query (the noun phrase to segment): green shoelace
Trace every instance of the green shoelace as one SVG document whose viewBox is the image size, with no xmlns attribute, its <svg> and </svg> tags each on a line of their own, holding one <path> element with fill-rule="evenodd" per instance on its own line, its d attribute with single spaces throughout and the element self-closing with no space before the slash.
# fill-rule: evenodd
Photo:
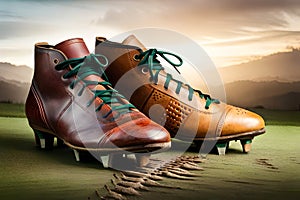
<svg viewBox="0 0 300 200">
<path fill-rule="evenodd" d="M 91 85 L 99 85 L 103 86 L 106 90 L 90 90 L 94 93 L 94 97 L 88 101 L 87 106 L 90 106 L 97 97 L 101 98 L 104 101 L 95 109 L 96 113 L 99 109 L 100 111 L 103 105 L 108 104 L 112 109 L 102 117 L 106 118 L 114 111 L 118 111 L 118 116 L 113 117 L 116 118 L 121 114 L 131 112 L 131 108 L 136 108 L 132 104 L 128 103 L 124 103 L 121 99 L 125 99 L 126 98 L 116 90 L 112 88 L 112 86 L 109 82 L 107 77 L 104 72 L 104 68 L 108 65 L 108 61 L 106 57 L 102 55 L 98 54 L 91 54 L 81 58 L 75 58 L 69 59 L 58 64 L 55 68 L 57 70 L 62 70 L 67 68 L 71 65 L 72 69 L 62 76 L 66 79 L 77 75 L 76 79 L 73 80 L 70 85 L 70 88 L 73 89 L 78 82 L 82 82 L 84 84 L 77 95 L 81 96 L 85 88 Z M 91 75 L 95 75 L 100 77 L 103 76 L 105 80 L 100 82 L 96 81 L 85 80 L 86 76 L 87 77 Z M 105 63 L 101 63 L 99 60 L 101 57 Z"/>
<path fill-rule="evenodd" d="M 150 78 L 156 85 L 158 82 L 158 78 L 160 71 L 164 70 L 158 59 L 157 60 L 158 55 L 174 67 L 175 70 L 180 74 L 180 73 L 176 67 L 180 67 L 183 63 L 183 61 L 179 56 L 169 52 L 161 51 L 160 51 L 156 49 L 150 49 L 143 52 L 135 58 L 140 60 L 139 64 L 139 66 L 143 65 L 148 66 L 150 74 Z M 209 107 L 212 103 L 216 103 L 218 104 L 221 102 L 217 99 L 214 99 L 209 96 L 211 95 L 204 94 L 199 90 L 193 89 L 191 86 L 173 78 L 171 74 L 167 73 L 166 80 L 164 84 L 164 89 L 168 89 L 170 81 L 172 80 L 176 82 L 177 82 L 176 94 L 179 94 L 181 89 L 183 85 L 187 86 L 189 91 L 188 100 L 191 101 L 195 92 L 199 94 L 200 98 L 204 98 L 206 101 L 205 109 L 209 109 Z M 168 55 L 175 57 L 179 62 L 177 65 L 165 56 Z"/>
</svg>

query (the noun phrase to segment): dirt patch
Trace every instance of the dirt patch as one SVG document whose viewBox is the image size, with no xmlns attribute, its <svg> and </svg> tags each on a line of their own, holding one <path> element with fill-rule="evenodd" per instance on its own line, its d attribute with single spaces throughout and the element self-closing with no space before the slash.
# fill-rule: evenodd
<svg viewBox="0 0 300 200">
<path fill-rule="evenodd" d="M 278 170 L 279 168 L 270 163 L 269 159 L 262 158 L 264 159 L 256 159 L 256 164 L 264 166 L 268 168 L 269 169 Z"/>
</svg>

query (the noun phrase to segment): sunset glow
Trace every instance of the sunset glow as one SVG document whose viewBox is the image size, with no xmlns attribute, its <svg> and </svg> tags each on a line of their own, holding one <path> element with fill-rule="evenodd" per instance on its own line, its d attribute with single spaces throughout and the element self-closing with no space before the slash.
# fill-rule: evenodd
<svg viewBox="0 0 300 200">
<path fill-rule="evenodd" d="M 67 0 L 59 1 L 12 0 L 12 1 L 0 1 L 0 28 L 0 62 L 8 62 L 19 65 L 27 65 L 33 68 L 33 51 L 34 43 L 44 41 L 55 44 L 65 39 L 76 37 L 83 37 L 89 48 L 93 50 L 95 36 L 103 36 L 110 38 L 117 34 L 137 28 L 150 27 L 169 29 L 185 35 L 200 44 L 207 52 L 218 67 L 241 63 L 280 51 L 285 51 L 288 46 L 299 47 L 300 35 L 300 2 L 296 0 L 279 1 L 275 0 L 262 1 L 258 0 L 247 1 L 237 0 L 220 1 L 216 2 L 202 0 L 198 1 L 189 0 L 182 4 L 180 0 L 169 3 L 165 1 L 154 1 L 146 6 L 141 1 L 71 1 Z"/>
</svg>

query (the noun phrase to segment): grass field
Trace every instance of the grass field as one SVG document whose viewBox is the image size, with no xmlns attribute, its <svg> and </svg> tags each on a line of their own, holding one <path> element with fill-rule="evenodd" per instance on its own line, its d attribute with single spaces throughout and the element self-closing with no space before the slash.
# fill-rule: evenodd
<svg viewBox="0 0 300 200">
<path fill-rule="evenodd" d="M 202 176 L 193 181 L 180 181 L 166 178 L 163 182 L 169 185 L 180 186 L 182 190 L 155 188 L 150 192 L 143 192 L 143 197 L 132 197 L 129 199 L 226 199 L 298 199 L 300 195 L 300 148 L 299 144 L 300 136 L 299 112 L 284 111 L 255 110 L 263 115 L 267 122 L 267 134 L 256 137 L 253 143 L 253 150 L 248 154 L 242 154 L 239 142 L 231 142 L 229 152 L 224 156 L 218 156 L 210 153 L 206 162 L 200 165 L 206 170 L 197 173 Z M 50 151 L 42 151 L 35 148 L 34 140 L 32 131 L 28 125 L 26 118 L 21 118 L 23 112 L 20 105 L 8 105 L 8 106 L 0 104 L 1 112 L 0 123 L 0 199 L 73 199 L 97 199 L 94 192 L 96 188 L 103 192 L 103 185 L 109 183 L 114 171 L 105 169 L 97 161 L 83 162 L 76 162 L 71 150 L 67 148 L 57 149 Z M 185 153 L 196 155 L 197 152 L 190 151 Z M 177 152 L 167 152 L 162 155 L 173 154 Z M 9 112 L 10 109 L 15 111 Z"/>
<path fill-rule="evenodd" d="M 0 103 L 0 116 L 3 117 L 26 117 L 25 114 L 25 108 L 24 104 L 16 104 L 4 103 Z"/>
</svg>

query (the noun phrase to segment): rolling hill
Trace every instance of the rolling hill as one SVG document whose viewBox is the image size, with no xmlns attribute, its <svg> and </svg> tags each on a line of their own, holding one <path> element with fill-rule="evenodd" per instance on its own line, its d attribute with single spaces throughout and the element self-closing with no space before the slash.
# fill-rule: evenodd
<svg viewBox="0 0 300 200">
<path fill-rule="evenodd" d="M 0 102 L 25 103 L 26 98 L 29 90 L 30 84 L 31 79 L 33 74 L 33 70 L 31 68 L 24 65 L 20 66 L 16 66 L 9 63 L 4 63 L 0 62 L 0 71 L 1 69 L 0 78 Z"/>
<path fill-rule="evenodd" d="M 0 97 L 0 102 L 20 103 L 24 103 L 26 99 L 29 90 L 30 84 L 31 83 L 23 83 L 15 81 L 9 81 L 4 79 L 0 79 L 0 92 L 1 90 Z"/>
<path fill-rule="evenodd" d="M 265 106 L 265 108 L 272 109 L 292 110 L 299 110 L 300 112 L 300 92 L 289 92 L 284 94 L 271 97 L 267 97 L 259 100 L 261 103 L 262 101 Z"/>
<path fill-rule="evenodd" d="M 219 69 L 220 74 L 224 81 L 227 99 L 227 102 L 231 104 L 243 107 L 262 107 L 270 109 L 299 110 L 299 106 L 300 102 L 299 98 L 300 92 L 300 49 L 293 49 L 288 52 L 280 52 L 267 56 L 261 58 L 261 59 Z M 5 102 L 24 103 L 29 89 L 33 71 L 32 69 L 26 66 L 16 66 L 9 63 L 0 63 L 0 69 L 2 73 L 0 75 L 0 87 L 1 91 L 0 96 L 0 101 Z"/>
<path fill-rule="evenodd" d="M 263 57 L 260 59 L 237 65 L 227 67 L 219 68 L 219 71 L 222 77 L 224 82 L 227 83 L 233 82 L 241 80 L 262 81 L 274 81 L 274 80 L 282 82 L 292 82 L 300 80 L 300 49 L 293 49 L 288 52 L 280 52 L 270 55 Z"/>
<path fill-rule="evenodd" d="M 226 95 L 227 97 L 227 102 L 231 104 L 243 107 L 263 107 L 269 109 L 292 110 L 298 110 L 300 105 L 300 81 L 296 82 L 292 82 L 286 83 L 287 82 L 269 81 L 262 82 L 248 81 L 239 81 L 231 83 L 225 84 Z"/>
<path fill-rule="evenodd" d="M 0 62 L 0 72 L 1 70 L 0 77 L 2 77 L 4 79 L 9 81 L 10 80 L 21 82 L 21 83 L 24 82 L 26 83 L 31 82 L 32 77 L 33 73 L 33 69 L 25 65 L 22 65 L 18 66 L 8 63 L 4 62 Z"/>
<path fill-rule="evenodd" d="M 299 98 L 300 92 L 300 49 L 292 49 L 291 51 L 274 53 L 274 54 L 263 57 L 260 59 L 237 65 L 221 68 L 218 69 L 225 84 L 226 94 L 228 103 L 243 107 L 262 107 L 270 109 L 297 110 L 300 110 L 300 102 Z"/>
</svg>

